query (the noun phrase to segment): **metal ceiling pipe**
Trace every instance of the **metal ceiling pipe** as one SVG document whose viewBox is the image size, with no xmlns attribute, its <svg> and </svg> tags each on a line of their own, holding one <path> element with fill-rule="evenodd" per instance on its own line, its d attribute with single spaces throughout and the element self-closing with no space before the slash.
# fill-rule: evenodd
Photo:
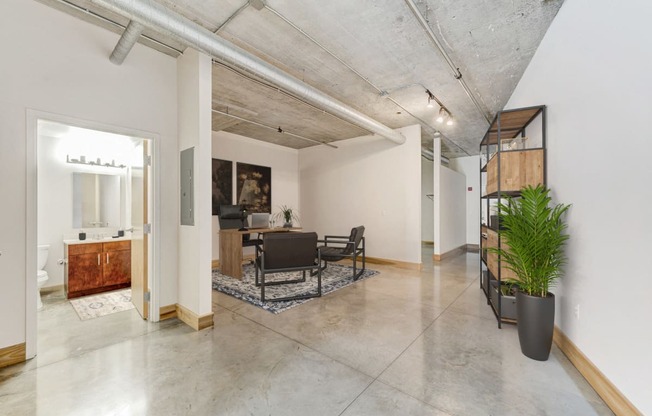
<svg viewBox="0 0 652 416">
<path fill-rule="evenodd" d="M 218 33 L 225 27 L 243 11 L 250 5 L 250 1 L 249 1 L 245 3 L 237 10 L 224 21 L 217 29 L 212 32 L 216 34 Z"/>
<path fill-rule="evenodd" d="M 99 14 L 88 9 L 75 4 L 68 0 L 54 0 L 59 3 L 77 11 L 100 21 L 121 29 L 124 30 L 127 28 L 125 26 L 117 22 Z M 172 52 L 178 55 L 182 55 L 182 51 L 175 48 L 162 42 L 152 38 L 146 35 L 140 35 L 146 40 L 171 51 Z"/>
<path fill-rule="evenodd" d="M 130 21 L 110 56 L 109 60 L 116 65 L 121 65 L 135 44 L 138 40 L 144 29 L 144 26 L 139 23 L 132 20 Z"/>
<path fill-rule="evenodd" d="M 487 114 L 480 103 L 466 83 L 466 81 L 462 78 L 462 74 L 452 61 L 440 42 L 439 41 L 426 20 L 419 10 L 413 0 L 404 0 L 432 42 L 442 55 L 453 72 L 453 75 L 458 81 L 479 112 L 486 120 L 491 125 L 492 119 L 489 114 Z"/>
<path fill-rule="evenodd" d="M 210 31 L 171 11 L 152 0 L 91 0 L 91 2 L 142 24 L 147 27 L 167 35 L 184 44 L 207 54 L 217 59 L 241 69 L 277 86 L 328 112 L 398 144 L 403 144 L 406 139 L 402 134 L 369 117 L 311 86 L 288 74 L 268 63 L 221 38 Z"/>
</svg>

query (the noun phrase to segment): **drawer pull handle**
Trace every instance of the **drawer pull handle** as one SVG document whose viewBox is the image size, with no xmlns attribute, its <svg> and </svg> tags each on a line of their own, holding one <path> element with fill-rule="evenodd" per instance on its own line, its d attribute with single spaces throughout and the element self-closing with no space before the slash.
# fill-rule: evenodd
<svg viewBox="0 0 652 416">
<path fill-rule="evenodd" d="M 101 265 L 100 255 L 99 252 L 97 256 L 98 264 L 99 265 Z"/>
<path fill-rule="evenodd" d="M 109 264 L 109 254 L 107 251 L 106 256 L 106 264 Z"/>
</svg>

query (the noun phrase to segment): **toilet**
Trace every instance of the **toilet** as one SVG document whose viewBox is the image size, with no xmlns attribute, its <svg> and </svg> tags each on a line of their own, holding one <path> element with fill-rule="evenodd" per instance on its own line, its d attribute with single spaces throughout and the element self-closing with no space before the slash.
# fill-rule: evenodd
<svg viewBox="0 0 652 416">
<path fill-rule="evenodd" d="M 48 273 L 43 269 L 45 266 L 47 261 L 49 250 L 50 245 L 38 245 L 37 258 L 38 262 L 37 281 L 37 309 L 40 310 L 43 306 L 40 294 L 40 288 L 43 287 L 49 278 Z"/>
</svg>

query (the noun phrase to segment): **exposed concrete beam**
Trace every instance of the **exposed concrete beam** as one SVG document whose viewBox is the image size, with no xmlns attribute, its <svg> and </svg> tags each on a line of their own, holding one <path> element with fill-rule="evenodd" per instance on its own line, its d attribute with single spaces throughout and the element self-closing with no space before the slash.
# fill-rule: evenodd
<svg viewBox="0 0 652 416">
<path fill-rule="evenodd" d="M 242 70 L 253 74 L 291 93 L 320 108 L 354 124 L 398 144 L 403 144 L 406 139 L 401 133 L 392 129 L 313 87 L 223 39 L 206 29 L 151 0 L 91 0 L 91 2 L 136 21 L 147 27 L 171 37 L 184 44 Z"/>
</svg>

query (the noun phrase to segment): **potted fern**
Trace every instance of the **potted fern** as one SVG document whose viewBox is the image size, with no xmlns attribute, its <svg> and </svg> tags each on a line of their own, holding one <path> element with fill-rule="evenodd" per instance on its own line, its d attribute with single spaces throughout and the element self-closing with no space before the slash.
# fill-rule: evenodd
<svg viewBox="0 0 652 416">
<path fill-rule="evenodd" d="M 275 215 L 275 219 L 283 219 L 284 223 L 283 227 L 288 228 L 293 227 L 293 221 L 299 221 L 296 211 L 286 205 L 282 205 L 279 212 Z"/>
<path fill-rule="evenodd" d="M 498 203 L 498 213 L 501 227 L 500 236 L 504 244 L 499 248 L 489 248 L 500 255 L 501 262 L 519 278 L 510 282 L 517 284 L 519 289 L 516 295 L 516 304 L 519 340 L 523 354 L 533 359 L 543 361 L 548 359 L 551 347 L 554 325 L 555 301 L 554 294 L 549 292 L 561 275 L 565 261 L 564 246 L 569 237 L 565 232 L 567 227 L 562 218 L 571 205 L 560 204 L 550 207 L 550 190 L 543 185 L 529 186 L 522 189 L 520 198 L 508 198 L 506 203 Z"/>
</svg>

